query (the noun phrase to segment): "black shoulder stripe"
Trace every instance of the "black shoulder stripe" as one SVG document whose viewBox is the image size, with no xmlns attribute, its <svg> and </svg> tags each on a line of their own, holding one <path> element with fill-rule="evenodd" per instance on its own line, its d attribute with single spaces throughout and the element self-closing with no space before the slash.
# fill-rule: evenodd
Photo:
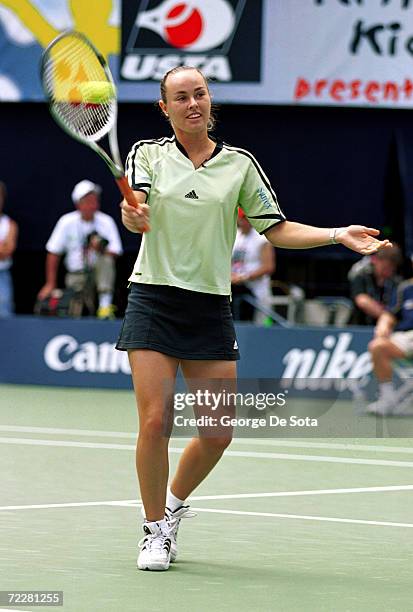
<svg viewBox="0 0 413 612">
<path fill-rule="evenodd" d="M 151 184 L 145 183 L 139 183 L 137 184 L 132 184 L 131 187 L 133 191 L 139 191 L 145 193 L 146 196 L 148 196 L 151 186 Z"/>
<path fill-rule="evenodd" d="M 275 203 L 279 210 L 280 210 L 276 194 L 275 194 L 270 183 L 263 173 L 263 172 L 259 164 L 252 154 L 245 150 L 235 147 L 224 144 L 224 148 L 225 148 L 231 151 L 234 151 L 247 157 L 251 160 L 259 175 L 264 184 L 272 195 Z"/>
<path fill-rule="evenodd" d="M 268 213 L 270 214 L 265 214 L 261 215 L 253 216 L 246 215 L 248 219 L 272 219 L 285 220 L 285 218 L 283 215 L 279 215 L 274 213 Z"/>
<path fill-rule="evenodd" d="M 128 156 L 126 166 L 126 170 L 128 174 L 129 168 L 130 166 L 132 170 L 131 180 L 131 183 L 134 184 L 136 183 L 135 168 L 135 162 L 137 151 L 141 145 L 141 143 L 136 143 L 132 148 Z"/>
<path fill-rule="evenodd" d="M 127 163 L 127 171 L 129 164 L 133 164 L 132 165 L 133 170 L 131 180 L 132 184 L 136 184 L 136 178 L 135 161 L 138 149 L 145 144 L 155 144 L 159 146 L 163 146 L 174 141 L 176 136 L 171 137 L 164 137 L 156 139 L 141 140 L 134 144 L 128 156 Z"/>
<path fill-rule="evenodd" d="M 175 141 L 175 136 L 171 136 L 173 137 L 163 137 L 156 139 L 152 139 L 148 140 L 140 141 L 140 144 L 156 144 L 159 146 L 163 146 L 166 144 L 171 143 Z"/>
</svg>

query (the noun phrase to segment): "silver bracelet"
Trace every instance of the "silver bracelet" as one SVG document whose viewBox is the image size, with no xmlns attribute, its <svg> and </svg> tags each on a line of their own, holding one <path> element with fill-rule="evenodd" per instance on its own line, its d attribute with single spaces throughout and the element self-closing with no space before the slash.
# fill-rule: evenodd
<svg viewBox="0 0 413 612">
<path fill-rule="evenodd" d="M 334 245 L 338 244 L 337 239 L 338 232 L 342 232 L 340 231 L 346 228 L 341 227 L 339 228 L 331 228 L 329 233 L 330 243 Z"/>
</svg>

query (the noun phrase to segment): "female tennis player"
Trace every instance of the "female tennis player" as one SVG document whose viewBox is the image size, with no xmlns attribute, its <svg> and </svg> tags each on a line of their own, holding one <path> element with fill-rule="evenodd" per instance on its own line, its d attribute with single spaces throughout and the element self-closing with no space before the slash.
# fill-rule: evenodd
<svg viewBox="0 0 413 612">
<path fill-rule="evenodd" d="M 127 160 L 126 173 L 140 208 L 139 212 L 124 201 L 121 205 L 123 224 L 133 233 L 143 232 L 147 227 L 132 275 L 128 304 L 117 348 L 128 351 L 139 416 L 139 434 L 137 443 L 136 464 L 145 518 L 137 565 L 139 569 L 166 570 L 177 555 L 176 540 L 179 523 L 190 507 L 184 502 L 218 462 L 231 440 L 230 434 L 194 437 L 183 452 L 175 475 L 168 490 L 168 436 L 165 430 L 165 411 L 172 411 L 171 400 L 178 365 L 186 380 L 210 381 L 214 379 L 235 380 L 239 355 L 230 308 L 230 286 L 231 254 L 236 232 L 237 211 L 240 206 L 254 228 L 277 247 L 307 248 L 339 243 L 362 254 L 372 254 L 389 243 L 377 239 L 378 230 L 357 225 L 330 229 L 313 227 L 285 220 L 269 181 L 255 158 L 246 150 L 216 142 L 208 135 L 213 124 L 210 93 L 206 79 L 197 68 L 179 67 L 168 71 L 161 82 L 160 109 L 170 121 L 174 136 L 140 141 L 132 147 Z"/>
</svg>

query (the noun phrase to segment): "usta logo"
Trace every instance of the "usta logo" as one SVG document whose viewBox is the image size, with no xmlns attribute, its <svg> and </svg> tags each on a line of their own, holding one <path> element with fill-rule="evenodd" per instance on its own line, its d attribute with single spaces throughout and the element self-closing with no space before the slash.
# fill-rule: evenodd
<svg viewBox="0 0 413 612">
<path fill-rule="evenodd" d="M 175 48 L 198 52 L 211 50 L 227 40 L 235 28 L 235 15 L 232 6 L 225 0 L 188 0 L 184 2 L 177 0 L 166 0 L 154 9 L 139 13 L 136 20 L 136 25 L 140 28 L 147 28 L 157 33 L 166 43 Z"/>
</svg>

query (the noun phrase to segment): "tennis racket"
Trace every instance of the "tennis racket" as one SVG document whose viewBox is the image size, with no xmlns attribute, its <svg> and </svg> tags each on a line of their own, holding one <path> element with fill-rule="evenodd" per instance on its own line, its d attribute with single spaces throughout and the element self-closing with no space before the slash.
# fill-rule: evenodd
<svg viewBox="0 0 413 612">
<path fill-rule="evenodd" d="M 50 43 L 43 53 L 40 70 L 43 88 L 48 101 L 51 114 L 58 124 L 71 136 L 80 142 L 88 146 L 104 160 L 111 171 L 123 196 L 130 206 L 140 209 L 126 178 L 120 156 L 117 135 L 117 101 L 116 88 L 107 62 L 90 41 L 81 33 L 74 31 L 65 31 Z M 97 142 L 108 136 L 111 158 Z"/>
</svg>

